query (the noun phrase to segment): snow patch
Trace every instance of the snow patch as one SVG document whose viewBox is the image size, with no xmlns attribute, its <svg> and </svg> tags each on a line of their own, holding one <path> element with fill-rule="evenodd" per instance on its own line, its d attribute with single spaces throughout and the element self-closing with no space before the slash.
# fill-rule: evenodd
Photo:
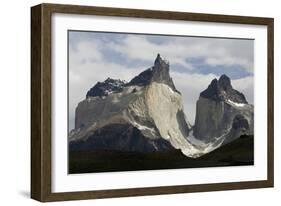
<svg viewBox="0 0 281 206">
<path fill-rule="evenodd" d="M 221 136 L 217 137 L 215 137 L 215 141 L 206 143 L 206 142 L 200 140 L 195 138 L 193 135 L 193 131 L 191 130 L 187 138 L 197 149 L 197 153 L 194 153 L 193 156 L 194 158 L 199 157 L 212 151 L 220 147 L 224 141 L 231 128 L 230 128 L 224 132 Z"/>
<path fill-rule="evenodd" d="M 155 130 L 152 128 L 142 125 L 135 123 L 134 126 L 138 128 L 140 130 L 148 130 L 152 133 L 155 133 Z"/>
<path fill-rule="evenodd" d="M 234 102 L 228 99 L 227 102 L 228 103 L 233 106 L 238 107 L 243 107 L 247 105 L 248 104 Z"/>
<path fill-rule="evenodd" d="M 169 86 L 168 88 L 171 93 L 175 93 L 174 92 Z"/>
</svg>

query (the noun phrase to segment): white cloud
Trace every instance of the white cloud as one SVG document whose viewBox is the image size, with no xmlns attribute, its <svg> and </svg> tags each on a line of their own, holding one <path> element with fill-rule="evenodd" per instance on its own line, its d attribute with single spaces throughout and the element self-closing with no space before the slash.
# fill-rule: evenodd
<svg viewBox="0 0 281 206">
<path fill-rule="evenodd" d="M 248 76 L 250 77 L 247 77 L 231 81 L 234 88 L 235 89 L 243 93 L 245 96 L 249 104 L 254 104 L 254 77 L 252 76 Z"/>
<path fill-rule="evenodd" d="M 233 57 L 227 57 L 227 56 L 222 58 L 218 57 L 208 57 L 205 59 L 205 63 L 212 66 L 223 65 L 235 65 L 237 64 L 241 66 L 246 70 L 248 71 L 252 70 L 252 64 L 249 60 L 241 58 Z M 238 62 L 240 63 L 237 63 Z"/>
<path fill-rule="evenodd" d="M 180 64 L 190 70 L 194 69 L 193 65 L 185 61 L 188 58 L 200 58 L 204 59 L 206 64 L 213 65 L 222 65 L 226 66 L 239 65 L 247 71 L 249 72 L 253 72 L 253 42 L 249 40 L 222 39 L 212 38 L 190 38 L 178 37 L 168 41 L 163 44 L 159 44 L 149 40 L 144 36 L 128 35 L 120 42 L 112 42 L 108 47 L 123 54 L 129 58 L 145 60 L 151 60 L 151 57 L 158 53 L 165 57 L 175 64 Z"/>
<path fill-rule="evenodd" d="M 74 127 L 75 109 L 78 103 L 84 99 L 87 91 L 99 81 L 104 81 L 107 77 L 116 78 L 128 81 L 142 71 L 153 65 L 153 61 L 157 53 L 161 53 L 172 65 L 176 64 L 180 64 L 185 68 L 189 70 L 195 69 L 192 64 L 185 61 L 186 58 L 204 58 L 207 63 L 211 65 L 226 65 L 239 64 L 248 71 L 252 71 L 252 57 L 251 48 L 253 46 L 245 41 L 240 41 L 204 38 L 179 38 L 172 41 L 168 41 L 164 44 L 160 44 L 149 40 L 143 36 L 129 35 L 125 35 L 124 39 L 120 41 L 108 41 L 106 44 L 97 38 L 86 39 L 75 42 L 75 45 L 69 46 L 69 125 L 70 129 Z M 178 90 L 182 93 L 185 112 L 189 121 L 193 124 L 195 116 L 196 101 L 198 100 L 199 95 L 209 84 L 211 80 L 218 77 L 212 74 L 205 75 L 201 74 L 179 73 L 171 68 L 171 75 Z M 132 60 L 144 60 L 152 63 L 149 65 L 140 65 L 136 68 L 126 65 L 126 63 L 115 63 L 109 60 L 111 56 L 106 56 L 101 52 L 104 48 L 113 50 L 122 54 L 124 58 Z M 249 102 L 253 104 L 253 77 L 247 77 L 245 78 L 232 81 L 234 88 L 244 93 Z"/>
</svg>

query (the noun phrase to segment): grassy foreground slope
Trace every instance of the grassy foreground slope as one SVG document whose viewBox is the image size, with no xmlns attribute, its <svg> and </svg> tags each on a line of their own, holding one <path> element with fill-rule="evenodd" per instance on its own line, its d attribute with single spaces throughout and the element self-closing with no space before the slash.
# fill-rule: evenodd
<svg viewBox="0 0 281 206">
<path fill-rule="evenodd" d="M 69 151 L 69 174 L 103 172 L 126 171 L 148 170 L 167 169 L 192 168 L 228 166 L 254 165 L 254 141 L 253 136 L 241 136 L 241 137 L 228 144 L 225 145 L 197 159 L 189 158 L 183 155 L 179 150 L 175 150 L 166 152 L 139 153 L 115 151 L 110 150 L 106 151 Z"/>
</svg>

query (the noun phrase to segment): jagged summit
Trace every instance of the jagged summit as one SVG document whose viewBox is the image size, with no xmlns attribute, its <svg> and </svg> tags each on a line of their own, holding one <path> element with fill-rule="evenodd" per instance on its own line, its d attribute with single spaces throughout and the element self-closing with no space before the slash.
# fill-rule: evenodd
<svg viewBox="0 0 281 206">
<path fill-rule="evenodd" d="M 144 86 L 149 84 L 153 82 L 163 83 L 169 86 L 170 88 L 179 93 L 176 89 L 173 82 L 172 78 L 170 77 L 169 68 L 169 62 L 163 59 L 160 54 L 157 54 L 157 56 L 152 67 L 142 72 L 137 76 L 132 79 L 128 84 L 129 85 L 135 85 Z"/>
<path fill-rule="evenodd" d="M 116 79 L 108 78 L 103 82 L 99 82 L 92 87 L 87 93 L 86 96 L 86 98 L 91 97 L 99 96 L 99 97 L 108 95 L 109 94 L 113 92 L 120 92 L 124 86 L 126 82 L 119 79 Z"/>
<path fill-rule="evenodd" d="M 179 93 L 176 89 L 172 80 L 169 73 L 169 65 L 168 61 L 165 60 L 158 54 L 154 62 L 154 65 L 150 68 L 142 72 L 138 75 L 133 78 L 129 83 L 126 83 L 125 81 L 118 79 L 107 78 L 104 82 L 99 82 L 94 85 L 86 94 L 86 98 L 90 97 L 94 97 L 98 96 L 99 97 L 106 96 L 112 93 L 113 92 L 120 92 L 122 91 L 124 87 L 129 86 L 137 85 L 138 86 L 144 86 L 148 85 L 153 82 L 163 83 L 169 86 L 170 88 Z"/>
<path fill-rule="evenodd" d="M 201 98 L 202 97 L 216 101 L 225 101 L 229 100 L 238 103 L 242 103 L 246 104 L 248 103 L 244 95 L 232 87 L 230 78 L 226 75 L 224 74 L 218 79 L 220 80 L 214 79 L 213 79 L 207 89 L 200 93 Z"/>
<path fill-rule="evenodd" d="M 154 66 L 158 65 L 162 65 L 163 66 L 164 64 L 164 68 L 167 64 L 169 67 L 169 62 L 161 57 L 162 56 L 158 53 L 156 58 L 154 62 Z"/>
<path fill-rule="evenodd" d="M 227 75 L 223 74 L 223 76 L 222 74 L 218 81 L 218 85 L 224 90 L 226 91 L 227 90 L 232 89 L 231 81 L 229 77 Z"/>
</svg>

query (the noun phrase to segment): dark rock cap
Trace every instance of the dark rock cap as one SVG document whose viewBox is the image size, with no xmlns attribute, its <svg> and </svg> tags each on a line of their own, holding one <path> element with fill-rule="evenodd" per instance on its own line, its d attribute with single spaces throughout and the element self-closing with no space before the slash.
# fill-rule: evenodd
<svg viewBox="0 0 281 206">
<path fill-rule="evenodd" d="M 176 89 L 173 82 L 172 78 L 170 77 L 169 70 L 169 63 L 165 60 L 162 58 L 160 54 L 157 54 L 157 56 L 154 62 L 154 66 L 142 72 L 137 76 L 132 79 L 128 84 L 129 85 L 135 85 L 144 86 L 149 84 L 153 82 L 163 83 L 168 85 L 172 89 L 177 92 L 179 93 Z"/>
<path fill-rule="evenodd" d="M 169 70 L 169 63 L 160 56 L 160 54 L 157 54 L 157 56 L 154 62 L 154 66 L 142 72 L 131 80 L 128 84 L 124 81 L 117 79 L 108 78 L 103 82 L 99 82 L 92 87 L 86 94 L 86 98 L 91 97 L 99 96 L 99 97 L 103 96 L 107 96 L 109 94 L 113 92 L 121 92 L 125 86 L 131 86 L 133 85 L 144 86 L 148 85 L 153 82 L 163 83 L 168 85 L 172 89 L 176 92 L 180 93 L 181 92 L 177 91 L 174 85 L 172 78 L 170 77 Z"/>
<path fill-rule="evenodd" d="M 240 92 L 236 90 L 232 87 L 230 78 L 226 75 L 224 74 L 218 79 L 220 80 L 214 79 L 213 79 L 207 89 L 200 93 L 200 96 L 206 98 L 216 101 L 221 101 L 230 100 L 234 102 L 247 104 L 248 103 L 244 95 Z"/>
<path fill-rule="evenodd" d="M 223 90 L 227 90 L 232 88 L 231 83 L 231 81 L 229 77 L 224 74 L 219 78 L 218 83 Z"/>
<path fill-rule="evenodd" d="M 107 96 L 109 93 L 114 92 L 118 92 L 122 91 L 123 88 L 126 82 L 119 79 L 117 79 L 107 78 L 104 82 L 99 82 L 94 85 L 87 93 L 86 96 L 86 98 L 91 97 L 99 96 L 99 97 L 103 96 Z"/>
</svg>

